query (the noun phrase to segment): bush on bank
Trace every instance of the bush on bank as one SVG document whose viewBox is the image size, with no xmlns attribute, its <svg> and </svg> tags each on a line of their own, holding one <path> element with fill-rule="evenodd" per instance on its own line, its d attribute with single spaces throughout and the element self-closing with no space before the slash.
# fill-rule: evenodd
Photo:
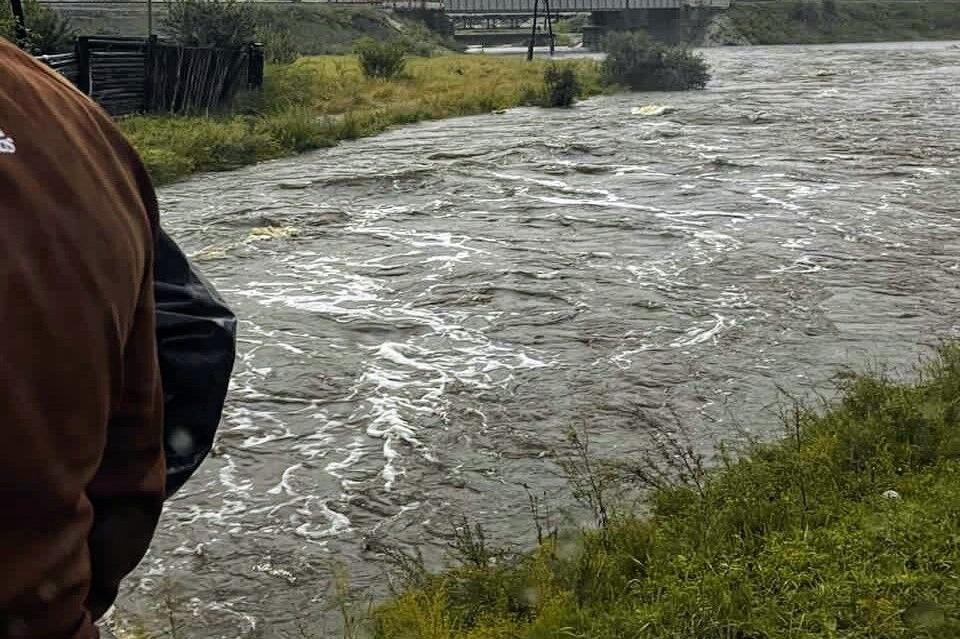
<svg viewBox="0 0 960 639">
<path fill-rule="evenodd" d="M 603 47 L 607 55 L 601 65 L 603 81 L 608 84 L 624 86 L 637 91 L 675 91 L 705 88 L 710 79 L 709 69 L 702 56 L 682 48 L 669 46 L 655 42 L 642 32 L 619 32 L 608 35 Z"/>
<path fill-rule="evenodd" d="M 366 38 L 357 44 L 356 51 L 363 74 L 367 78 L 394 79 L 401 75 L 406 65 L 407 59 L 406 52 L 403 46 L 397 42 L 379 42 L 371 38 Z"/>
<path fill-rule="evenodd" d="M 949 347 L 922 369 L 915 383 L 899 383 L 883 376 L 864 376 L 849 382 L 839 402 L 825 412 L 787 411 L 785 439 L 771 444 L 755 444 L 740 458 L 723 455 L 717 468 L 707 472 L 683 445 L 667 451 L 674 467 L 655 471 L 649 461 L 615 466 L 625 480 L 640 478 L 659 486 L 648 496 L 649 516 L 609 511 L 601 528 L 579 532 L 567 538 L 548 535 L 535 551 L 509 561 L 491 551 L 442 574 L 418 574 L 407 589 L 374 612 L 374 636 L 385 639 L 543 639 L 561 637 L 600 639 L 743 639 L 754 638 L 945 639 L 960 636 L 960 475 L 960 347 Z"/>
<path fill-rule="evenodd" d="M 575 69 L 567 65 L 549 64 L 544 71 L 545 96 L 543 106 L 548 107 L 572 107 L 580 93 L 580 88 Z"/>
</svg>

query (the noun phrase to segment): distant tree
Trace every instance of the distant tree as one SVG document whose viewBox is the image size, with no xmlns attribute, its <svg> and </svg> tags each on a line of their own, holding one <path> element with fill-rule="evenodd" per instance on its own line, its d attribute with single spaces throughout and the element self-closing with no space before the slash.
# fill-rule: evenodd
<svg viewBox="0 0 960 639">
<path fill-rule="evenodd" d="M 234 0 L 172 0 L 168 5 L 168 12 L 161 22 L 161 34 L 185 46 L 226 48 L 240 46 L 252 42 L 256 35 L 256 15 L 252 3 Z"/>
<path fill-rule="evenodd" d="M 13 41 L 15 38 L 15 23 L 9 6 L 0 0 L 0 36 L 8 40 Z"/>
<path fill-rule="evenodd" d="M 32 53 L 41 54 L 60 53 L 70 51 L 74 45 L 76 33 L 69 19 L 51 7 L 42 4 L 37 0 L 25 0 L 24 7 L 28 32 L 27 42 L 17 43 Z M 9 2 L 5 0 L 0 0 L 0 35 L 12 41 L 15 39 L 15 24 Z"/>
</svg>

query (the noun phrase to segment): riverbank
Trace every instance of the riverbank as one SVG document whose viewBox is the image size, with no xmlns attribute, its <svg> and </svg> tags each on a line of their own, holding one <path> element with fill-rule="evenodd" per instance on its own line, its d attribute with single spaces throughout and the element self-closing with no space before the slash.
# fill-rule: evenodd
<svg viewBox="0 0 960 639">
<path fill-rule="evenodd" d="M 708 37 L 715 43 L 768 45 L 956 39 L 960 38 L 960 9 L 954 0 L 788 0 L 780 2 L 762 2 L 736 3 L 708 29 Z"/>
<path fill-rule="evenodd" d="M 564 466 L 579 497 L 593 508 L 599 527 L 565 536 L 544 531 L 537 550 L 517 557 L 486 547 L 482 535 L 465 533 L 456 544 L 461 565 L 439 576 L 405 566 L 407 590 L 375 612 L 375 636 L 387 639 L 487 639 L 563 637 L 614 639 L 649 637 L 778 637 L 805 638 L 956 637 L 960 632 L 960 585 L 954 571 L 960 560 L 960 411 L 960 348 L 951 347 L 922 369 L 915 383 L 897 383 L 883 376 L 861 377 L 848 382 L 840 401 L 823 414 L 792 407 L 783 414 L 784 440 L 773 444 L 752 444 L 741 459 L 721 451 L 717 470 L 710 471 L 673 428 L 657 428 L 651 458 L 613 463 L 590 458 L 580 437 Z M 612 491 L 625 483 L 654 489 L 640 510 L 617 510 Z"/>
<path fill-rule="evenodd" d="M 226 170 L 313 149 L 332 146 L 341 141 L 377 134 L 392 126 L 427 120 L 493 112 L 532 103 L 541 95 L 546 61 L 527 62 L 516 58 L 457 55 L 410 59 L 402 77 L 389 80 L 364 77 L 355 56 L 333 56 L 305 58 L 292 65 L 268 69 L 264 92 L 241 100 L 237 114 L 219 117 L 181 117 L 151 116 L 126 118 L 119 124 L 139 152 L 158 186 L 197 172 Z M 581 98 L 601 93 L 599 65 L 593 60 L 569 61 L 575 70 Z"/>
</svg>

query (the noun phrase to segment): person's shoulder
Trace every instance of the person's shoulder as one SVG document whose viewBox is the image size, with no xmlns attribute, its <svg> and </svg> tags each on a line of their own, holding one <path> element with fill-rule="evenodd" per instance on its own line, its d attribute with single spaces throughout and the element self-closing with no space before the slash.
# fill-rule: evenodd
<svg viewBox="0 0 960 639">
<path fill-rule="evenodd" d="M 44 93 L 71 101 L 77 101 L 85 96 L 65 78 L 9 42 L 0 37 L 0 68 L 4 69 L 0 77 L 0 91 L 10 94 L 20 94 L 21 99 L 36 93 Z"/>
<path fill-rule="evenodd" d="M 46 192 L 97 195 L 88 199 L 101 201 L 108 197 L 127 203 L 126 210 L 147 209 L 153 224 L 155 206 L 152 187 L 138 155 L 109 115 L 61 75 L 0 38 L 0 145 L 5 145 L 8 151 L 0 155 L 0 187 L 4 179 L 14 182 L 32 181 L 43 184 Z M 80 197 L 71 195 L 70 200 L 78 202 Z"/>
<path fill-rule="evenodd" d="M 60 74 L 7 41 L 0 39 L 0 127 L 15 138 L 18 129 L 22 137 L 53 142 L 61 141 L 84 147 L 107 145 L 116 153 L 128 160 L 133 151 L 111 118 L 87 96 Z"/>
</svg>

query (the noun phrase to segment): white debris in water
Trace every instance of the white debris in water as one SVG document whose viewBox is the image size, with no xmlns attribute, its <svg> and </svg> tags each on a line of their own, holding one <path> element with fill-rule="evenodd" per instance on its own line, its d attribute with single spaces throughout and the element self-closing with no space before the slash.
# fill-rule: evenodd
<svg viewBox="0 0 960 639">
<path fill-rule="evenodd" d="M 204 543 L 198 543 L 193 548 L 188 545 L 180 545 L 170 553 L 175 556 L 191 556 L 202 557 L 206 555 L 206 547 Z"/>
<path fill-rule="evenodd" d="M 770 122 L 769 114 L 761 111 L 749 114 L 745 116 L 748 121 L 752 123 L 761 123 Z"/>
<path fill-rule="evenodd" d="M 313 183 L 309 180 L 286 180 L 277 184 L 277 188 L 287 190 L 296 190 L 309 188 Z"/>
<path fill-rule="evenodd" d="M 268 226 L 264 227 L 254 227 L 245 241 L 250 242 L 272 239 L 283 239 L 295 236 L 299 233 L 299 228 L 291 226 Z"/>
<path fill-rule="evenodd" d="M 631 108 L 631 114 L 647 117 L 655 117 L 665 115 L 677 111 L 676 107 L 669 105 L 660 105 L 652 104 L 639 107 L 635 107 Z"/>
<path fill-rule="evenodd" d="M 224 259 L 228 256 L 228 251 L 231 246 L 208 246 L 190 255 L 191 259 L 195 261 L 210 261 Z"/>
</svg>

